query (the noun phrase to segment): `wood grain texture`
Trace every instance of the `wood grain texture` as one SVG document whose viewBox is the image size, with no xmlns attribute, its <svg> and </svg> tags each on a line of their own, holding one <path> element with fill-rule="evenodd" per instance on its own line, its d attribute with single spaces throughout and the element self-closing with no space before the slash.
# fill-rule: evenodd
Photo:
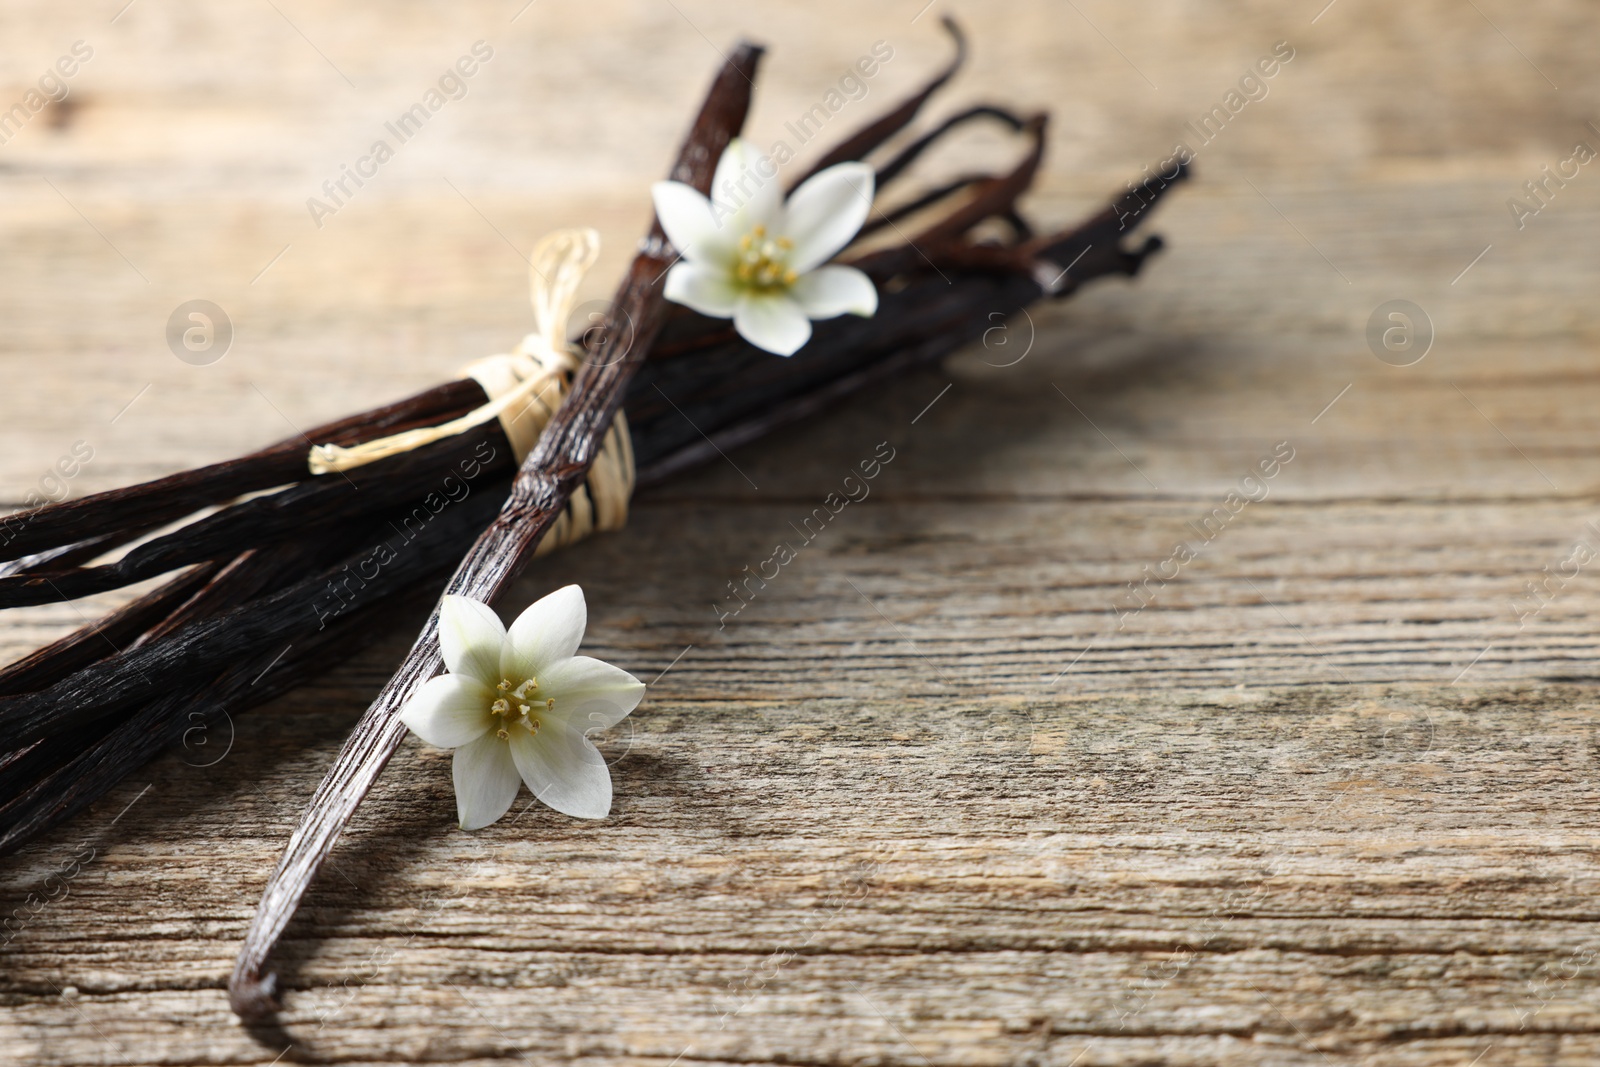
<svg viewBox="0 0 1600 1067">
<path fill-rule="evenodd" d="M 1600 173 L 1586 165 L 1519 231 L 1505 203 L 1583 140 L 1600 148 L 1588 6 L 1338 0 L 1332 7 L 1204 3 L 1157 10 L 1097 3 L 959 7 L 974 53 L 946 108 L 984 99 L 1053 112 L 1034 217 L 1064 224 L 1158 159 L 1280 39 L 1296 55 L 1196 158 L 1196 177 L 1156 219 L 1170 245 L 1134 284 L 1104 283 L 949 360 L 639 499 L 629 529 L 530 565 L 504 610 L 577 580 L 591 603 L 590 651 L 655 682 L 643 706 L 604 741 L 618 785 L 613 818 L 585 825 L 533 808 L 475 836 L 453 829 L 447 754 L 403 744 L 291 927 L 281 952 L 288 1007 L 279 1030 L 246 1031 L 226 1009 L 225 979 L 263 883 L 310 792 L 423 621 L 420 612 L 333 676 L 190 743 L 0 870 L 0 902 L 26 919 L 0 950 L 0 1060 L 31 1064 L 445 1063 L 1579 1065 L 1599 1058 L 1599 588 L 1589 565 L 1521 620 L 1524 585 L 1560 567 L 1600 515 L 1594 432 Z M 406 395 L 528 330 L 522 253 L 548 228 L 589 222 L 607 241 L 589 296 L 604 297 L 647 218 L 644 197 L 719 56 L 740 35 L 771 46 L 751 133 L 774 140 L 880 38 L 896 52 L 869 83 L 869 102 L 888 101 L 948 57 L 931 13 L 825 2 L 766 11 L 713 3 L 258 6 L 89 12 L 25 0 L 0 12 L 0 105 L 14 99 L 79 38 L 95 46 L 66 108 L 43 112 L 0 150 L 1 488 L 15 504 L 77 439 L 95 447 L 74 495 L 237 454 L 318 422 Z M 304 204 L 480 38 L 495 58 L 319 230 Z M 723 628 L 716 606 L 884 442 L 896 458 Z M 1295 455 L 1135 616 L 1115 609 L 1280 441 Z M 198 296 L 222 303 L 238 328 L 233 350 L 205 368 L 174 360 L 162 335 L 173 307 Z M 1420 303 L 1438 332 L 1427 358 L 1404 369 L 1374 359 L 1363 334 L 1373 309 L 1392 298 Z M 109 596 L 6 613 L 0 651 L 13 658 L 122 600 Z M 927 160 L 933 176 L 965 169 L 955 149 Z"/>
</svg>

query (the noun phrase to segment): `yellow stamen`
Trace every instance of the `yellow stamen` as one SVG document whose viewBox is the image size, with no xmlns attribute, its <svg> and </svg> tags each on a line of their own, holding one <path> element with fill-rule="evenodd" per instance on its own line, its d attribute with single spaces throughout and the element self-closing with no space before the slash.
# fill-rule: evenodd
<svg viewBox="0 0 1600 1067">
<path fill-rule="evenodd" d="M 785 260 L 794 243 L 787 236 L 768 239 L 765 226 L 757 225 L 739 239 L 739 252 L 734 268 L 736 280 L 758 290 L 769 290 L 793 284 L 798 278 L 798 273 L 790 270 Z"/>
</svg>

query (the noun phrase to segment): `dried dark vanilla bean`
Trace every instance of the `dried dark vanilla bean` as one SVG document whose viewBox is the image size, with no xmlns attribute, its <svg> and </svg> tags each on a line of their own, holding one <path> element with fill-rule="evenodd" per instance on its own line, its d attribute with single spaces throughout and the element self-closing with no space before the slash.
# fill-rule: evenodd
<svg viewBox="0 0 1600 1067">
<path fill-rule="evenodd" d="M 522 569 L 542 537 L 586 475 L 623 400 L 626 384 L 641 364 L 664 315 L 663 278 L 670 263 L 670 248 L 658 220 L 619 286 L 605 331 L 575 377 L 571 390 L 520 467 L 501 512 L 476 541 L 448 583 L 446 591 L 492 604 Z M 263 970 L 269 955 L 332 844 L 405 735 L 397 715 L 405 699 L 441 668 L 436 607 L 404 662 L 360 720 L 314 797 L 266 888 L 229 983 L 230 1004 L 242 1018 L 265 1018 L 275 1011 L 276 976 Z M 713 84 L 671 171 L 672 179 L 708 192 L 716 163 L 745 120 L 761 49 L 748 43 L 737 46 Z"/>
<path fill-rule="evenodd" d="M 442 442 L 443 448 L 420 449 L 347 472 L 344 476 L 308 480 L 267 496 L 260 496 L 214 514 L 135 548 L 115 563 L 104 566 L 30 572 L 0 579 L 0 609 L 83 597 L 167 573 L 175 568 L 218 558 L 249 548 L 293 537 L 303 537 L 323 527 L 338 525 L 401 505 L 415 496 L 415 485 L 439 481 L 454 472 L 493 431 L 482 427 Z"/>
<path fill-rule="evenodd" d="M 79 669 L 107 657 L 108 651 L 117 653 L 141 635 L 159 624 L 221 569 L 218 565 L 208 564 L 190 570 L 115 611 L 99 622 L 87 626 L 43 647 L 0 670 L 0 694 L 20 694 L 40 690 Z"/>
<path fill-rule="evenodd" d="M 15 558 L 106 534 L 118 534 L 130 527 L 141 530 L 187 516 L 199 508 L 224 503 L 238 496 L 305 480 L 308 442 L 351 444 L 418 426 L 430 425 L 465 413 L 484 399 L 477 383 L 466 380 L 446 383 L 390 405 L 320 426 L 245 457 L 183 472 L 146 483 L 18 513 L 0 520 L 0 552 Z"/>
</svg>

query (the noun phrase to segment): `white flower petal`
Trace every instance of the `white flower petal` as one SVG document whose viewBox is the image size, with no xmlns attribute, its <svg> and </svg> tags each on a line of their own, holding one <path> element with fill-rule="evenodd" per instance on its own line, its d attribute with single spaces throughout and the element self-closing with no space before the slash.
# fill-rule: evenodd
<svg viewBox="0 0 1600 1067">
<path fill-rule="evenodd" d="M 790 294 L 810 319 L 825 319 L 848 313 L 869 317 L 876 312 L 878 301 L 877 292 L 870 278 L 860 270 L 849 266 L 832 265 L 820 267 L 800 277 L 790 289 Z"/>
<path fill-rule="evenodd" d="M 447 594 L 441 603 L 439 629 L 442 654 L 447 668 L 451 673 L 470 677 L 491 687 L 498 682 L 501 656 L 506 630 L 496 613 L 487 605 L 469 598 Z"/>
<path fill-rule="evenodd" d="M 799 304 L 784 293 L 757 294 L 746 293 L 741 295 L 735 310 L 734 322 L 737 332 L 753 345 L 778 355 L 790 356 L 807 342 L 811 334 L 811 326 Z"/>
<path fill-rule="evenodd" d="M 669 270 L 665 283 L 664 294 L 667 300 L 687 306 L 704 315 L 716 318 L 731 318 L 734 313 L 739 293 L 732 283 L 730 269 L 718 266 L 681 260 Z"/>
<path fill-rule="evenodd" d="M 536 736 L 523 729 L 513 729 L 510 747 L 517 771 L 538 800 L 561 813 L 578 818 L 602 818 L 609 813 L 612 797 L 612 785 L 608 767 L 595 746 L 577 730 L 569 729 L 558 721 L 546 720 Z"/>
<path fill-rule="evenodd" d="M 539 678 L 540 692 L 556 700 L 553 712 L 570 727 L 580 732 L 613 726 L 636 708 L 645 693 L 645 685 L 629 673 L 609 663 L 588 656 L 575 656 L 547 670 Z"/>
<path fill-rule="evenodd" d="M 848 162 L 829 167 L 806 181 L 789 197 L 781 231 L 795 243 L 788 262 L 791 269 L 803 274 L 830 259 L 853 239 L 865 221 L 871 208 L 875 182 L 872 167 L 858 162 Z"/>
<path fill-rule="evenodd" d="M 515 799 L 521 782 L 509 745 L 492 734 L 487 734 L 476 741 L 456 749 L 453 759 L 453 777 L 457 801 L 460 826 L 465 830 L 475 830 L 495 822 L 505 814 Z"/>
<path fill-rule="evenodd" d="M 721 226 L 710 201 L 698 191 L 684 183 L 663 180 L 652 185 L 652 195 L 657 217 L 671 242 L 687 260 L 713 263 L 730 262 L 736 246 L 737 236 L 726 225 L 726 211 Z"/>
<path fill-rule="evenodd" d="M 724 189 L 736 186 L 738 180 L 754 163 L 758 156 L 750 142 L 740 137 L 732 137 L 718 161 L 713 177 L 711 189 L 713 199 L 721 199 L 725 197 Z"/>
<path fill-rule="evenodd" d="M 579 645 L 586 627 L 586 605 L 581 588 L 576 585 L 568 585 L 549 594 L 532 604 L 517 618 L 509 629 L 500 664 L 504 676 L 515 684 L 534 677 L 543 684 L 542 674 L 546 670 L 573 656 Z"/>
<path fill-rule="evenodd" d="M 718 161 L 712 185 L 713 218 L 720 220 L 722 229 L 734 242 L 758 224 L 771 230 L 781 220 L 783 203 L 776 166 L 749 142 L 741 138 L 733 138 Z"/>
<path fill-rule="evenodd" d="M 458 748 L 475 740 L 490 730 L 492 717 L 489 708 L 496 695 L 494 690 L 473 678 L 458 674 L 444 674 L 429 680 L 406 703 L 399 716 L 402 722 L 428 744 L 442 748 Z"/>
</svg>

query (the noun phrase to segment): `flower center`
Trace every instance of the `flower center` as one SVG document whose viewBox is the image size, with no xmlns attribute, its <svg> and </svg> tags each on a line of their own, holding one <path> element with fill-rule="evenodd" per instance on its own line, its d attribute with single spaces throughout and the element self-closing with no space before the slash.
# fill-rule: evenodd
<svg viewBox="0 0 1600 1067">
<path fill-rule="evenodd" d="M 784 288 L 794 284 L 798 277 L 798 273 L 788 267 L 787 260 L 794 243 L 787 237 L 768 238 L 765 226 L 757 225 L 740 239 L 735 272 L 739 281 L 747 287 L 763 290 Z"/>
<path fill-rule="evenodd" d="M 553 709 L 554 698 L 549 697 L 541 698 L 536 678 L 529 678 L 518 684 L 503 678 L 495 687 L 500 695 L 490 705 L 490 712 L 500 720 L 496 733 L 497 738 L 503 741 L 509 741 L 513 729 L 519 728 L 527 730 L 529 734 L 536 735 L 541 725 L 539 714 Z"/>
</svg>

